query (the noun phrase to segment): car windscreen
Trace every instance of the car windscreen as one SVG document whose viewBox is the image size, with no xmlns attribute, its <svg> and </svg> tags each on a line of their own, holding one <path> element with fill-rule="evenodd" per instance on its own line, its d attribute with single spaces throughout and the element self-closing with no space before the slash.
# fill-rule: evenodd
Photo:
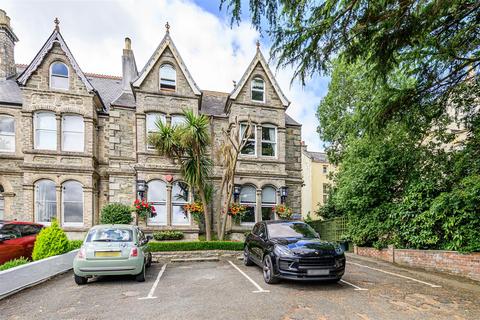
<svg viewBox="0 0 480 320">
<path fill-rule="evenodd" d="M 86 242 L 129 242 L 133 241 L 133 234 L 131 229 L 119 228 L 112 227 L 110 228 L 100 228 L 91 230 L 87 236 Z"/>
<path fill-rule="evenodd" d="M 298 222 L 292 222 L 290 223 L 276 223 L 268 224 L 268 234 L 270 238 L 308 238 L 306 239 L 315 238 L 319 238 L 313 228 L 308 225 L 304 223 Z"/>
</svg>

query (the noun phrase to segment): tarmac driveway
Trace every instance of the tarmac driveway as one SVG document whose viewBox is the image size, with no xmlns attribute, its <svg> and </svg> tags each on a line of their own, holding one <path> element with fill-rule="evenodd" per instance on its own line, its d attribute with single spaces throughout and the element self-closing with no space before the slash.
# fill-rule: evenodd
<svg viewBox="0 0 480 320">
<path fill-rule="evenodd" d="M 342 282 L 335 284 L 292 282 L 283 282 L 277 285 L 268 285 L 263 282 L 260 268 L 243 266 L 242 261 L 234 259 L 211 262 L 155 264 L 148 270 L 146 283 L 138 283 L 128 277 L 107 277 L 90 280 L 87 286 L 76 286 L 71 271 L 44 283 L 0 301 L 0 319 L 196 319 L 480 319 L 480 286 L 474 282 L 397 267 L 368 259 L 348 258 L 347 270 Z"/>
</svg>

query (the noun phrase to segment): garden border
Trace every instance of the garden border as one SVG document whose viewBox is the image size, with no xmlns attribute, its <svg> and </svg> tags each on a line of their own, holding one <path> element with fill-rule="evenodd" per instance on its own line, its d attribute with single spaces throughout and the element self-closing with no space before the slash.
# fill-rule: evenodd
<svg viewBox="0 0 480 320">
<path fill-rule="evenodd" d="M 61 255 L 54 256 L 22 265 L 2 271 L 0 271 L 0 300 L 27 288 L 34 286 L 47 280 L 55 276 L 66 272 L 73 268 L 73 260 L 79 250 L 77 249 Z"/>
</svg>

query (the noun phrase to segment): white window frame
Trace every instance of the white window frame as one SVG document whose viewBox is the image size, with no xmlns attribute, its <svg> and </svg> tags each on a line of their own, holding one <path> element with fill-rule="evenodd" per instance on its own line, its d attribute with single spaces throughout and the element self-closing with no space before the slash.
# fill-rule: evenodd
<svg viewBox="0 0 480 320">
<path fill-rule="evenodd" d="M 62 151 L 73 152 L 84 152 L 85 150 L 85 122 L 83 116 L 75 114 L 66 114 L 62 116 Z M 81 144 L 81 148 L 77 150 L 66 150 L 65 147 L 65 133 L 69 133 L 80 134 L 83 136 L 80 140 Z M 66 125 L 65 127 L 66 118 L 81 118 L 82 122 L 82 131 L 66 131 L 65 129 Z"/>
<path fill-rule="evenodd" d="M 257 196 L 256 187 L 252 185 L 248 184 L 243 186 L 242 185 L 242 189 L 246 187 L 250 187 L 254 189 L 255 195 L 255 202 L 242 202 L 241 196 L 241 192 L 240 191 L 239 204 L 248 206 L 254 208 L 254 222 L 242 222 L 240 219 L 240 225 L 243 226 L 253 226 L 256 222 L 257 224 L 257 211 L 258 209 L 257 204 L 257 200 L 256 202 Z"/>
<path fill-rule="evenodd" d="M 152 201 L 148 198 L 149 196 L 147 192 L 147 201 L 153 205 L 161 205 L 165 207 L 165 223 L 153 223 L 147 218 L 146 222 L 147 226 L 167 226 L 168 224 L 168 204 L 167 187 L 167 183 L 164 181 L 160 179 L 153 179 L 147 182 L 147 184 L 149 189 L 151 189 L 150 184 L 157 181 L 164 184 L 165 186 L 165 200 L 161 201 Z M 158 211 L 157 214 L 159 214 Z"/>
<path fill-rule="evenodd" d="M 58 145 L 57 138 L 57 123 L 56 116 L 54 112 L 46 111 L 39 111 L 34 114 L 34 149 L 41 150 L 57 150 L 57 143 Z M 53 132 L 55 133 L 55 148 L 49 149 L 39 148 L 38 143 L 39 143 L 37 135 L 37 131 L 41 131 L 39 130 Z M 39 129 L 38 126 L 38 118 L 42 116 L 40 115 L 45 115 L 47 114 L 54 117 L 55 121 L 55 128 L 54 130 L 50 129 Z"/>
<path fill-rule="evenodd" d="M 249 154 L 243 153 L 243 147 L 240 151 L 240 155 L 244 157 L 257 157 L 257 125 L 255 124 L 251 124 L 253 132 L 254 132 L 254 138 L 246 138 L 247 141 L 253 141 L 254 143 L 254 154 Z M 240 123 L 240 128 L 239 133 L 240 137 L 238 138 L 242 139 L 243 132 L 242 131 L 242 127 L 247 127 L 247 124 L 245 123 Z M 242 142 L 243 144 L 243 139 Z"/>
<path fill-rule="evenodd" d="M 16 127 L 15 118 L 12 116 L 8 115 L 0 114 L 0 118 L 4 118 L 11 119 L 13 122 L 13 133 L 11 132 L 4 131 L 0 131 L 0 136 L 9 137 L 13 137 L 13 148 L 11 149 L 0 149 L 0 152 L 5 152 L 14 153 L 16 148 Z"/>
<path fill-rule="evenodd" d="M 67 65 L 64 63 L 60 61 L 55 61 L 50 65 L 49 72 L 49 85 L 50 89 L 59 90 L 65 90 L 63 91 L 69 90 L 69 85 L 70 85 L 69 81 L 70 71 Z M 67 88 L 54 87 L 52 84 L 52 77 L 66 78 L 67 80 Z M 65 66 L 67 70 L 67 76 L 56 74 L 54 75 L 52 72 L 53 66 L 56 64 L 61 64 Z"/>
<path fill-rule="evenodd" d="M 37 188 L 39 183 L 46 181 L 52 182 L 54 184 L 55 192 L 55 214 L 54 219 L 57 219 L 58 214 L 57 209 L 57 200 L 58 202 L 57 195 L 57 191 L 55 183 L 52 180 L 48 179 L 43 179 L 36 181 L 34 185 L 34 214 L 35 222 L 48 226 L 52 223 L 48 221 L 42 221 L 38 219 L 38 203 L 39 203 L 38 199 Z M 52 201 L 51 200 L 47 200 L 47 202 L 51 203 Z"/>
<path fill-rule="evenodd" d="M 278 131 L 276 126 L 268 124 L 263 124 L 261 128 L 262 128 L 261 141 L 260 150 L 261 148 L 261 154 L 263 157 L 276 158 L 277 158 L 278 146 Z M 265 128 L 274 129 L 275 135 L 275 141 L 263 140 L 263 128 Z M 263 143 L 275 144 L 274 145 L 274 154 L 273 156 L 269 155 L 264 155 L 263 152 Z"/>
<path fill-rule="evenodd" d="M 182 183 L 187 184 L 183 181 L 178 180 L 172 183 L 171 201 L 172 207 L 171 213 L 172 215 L 171 220 L 171 224 L 174 226 L 187 226 L 191 224 L 191 218 L 189 212 L 186 212 L 187 216 L 187 222 L 185 223 L 174 223 L 174 206 L 183 206 L 189 203 L 190 197 L 190 190 L 188 190 L 188 198 L 186 201 L 182 200 L 176 200 L 174 196 L 174 192 L 175 184 Z"/>
<path fill-rule="evenodd" d="M 84 198 L 84 189 L 83 185 L 79 182 L 75 180 L 70 180 L 63 182 L 62 187 L 62 204 L 61 202 L 62 224 L 63 226 L 80 227 L 84 227 L 83 219 L 84 221 L 84 211 L 85 207 Z M 79 184 L 82 188 L 82 196 L 81 200 L 82 206 L 82 221 L 81 223 L 71 222 L 65 222 L 65 201 L 65 190 L 64 188 L 67 183 L 75 183 Z M 68 201 L 71 202 L 76 203 L 79 201 Z"/>
<path fill-rule="evenodd" d="M 272 210 L 272 206 L 275 206 L 277 203 L 277 196 L 276 198 L 277 193 L 277 189 L 274 187 L 270 185 L 267 185 L 262 188 L 261 199 L 261 211 L 265 208 L 269 207 L 271 211 Z M 274 202 L 272 203 L 268 202 L 264 202 L 264 201 L 263 193 L 265 189 L 269 188 L 273 189 L 274 193 Z M 276 215 L 272 212 L 272 217 L 273 215 L 274 221 Z M 263 212 L 260 213 L 262 213 L 262 215 L 260 215 L 263 222 L 263 219 Z"/>
<path fill-rule="evenodd" d="M 148 126 L 149 122 L 149 118 L 155 117 L 155 123 L 159 117 L 160 118 L 161 118 L 163 123 L 166 124 L 166 115 L 158 112 L 148 112 L 147 114 L 146 112 L 145 125 L 145 133 L 146 131 L 145 140 L 146 147 L 148 151 L 152 151 L 155 150 L 155 147 L 148 144 L 148 137 L 150 133 L 158 132 L 158 127 L 157 129 L 156 125 L 154 130 L 149 130 Z"/>
<path fill-rule="evenodd" d="M 174 114 L 176 115 L 171 115 L 170 124 L 172 126 L 176 126 L 184 124 L 186 124 L 186 117 L 182 115 L 178 114 Z M 181 119 L 182 120 L 177 120 L 177 119 Z"/>
<path fill-rule="evenodd" d="M 172 91 L 176 92 L 177 88 L 177 74 L 176 69 L 172 64 L 168 63 L 165 63 L 161 65 L 159 69 L 159 89 L 161 90 Z M 171 67 L 174 73 L 174 79 L 164 78 L 162 78 L 162 68 L 167 67 Z M 164 79 L 168 81 L 174 81 L 174 88 L 168 88 L 162 87 L 162 80 Z M 168 83 L 165 85 L 169 85 Z"/>
<path fill-rule="evenodd" d="M 265 80 L 259 76 L 254 76 L 256 77 L 252 78 L 251 85 L 251 99 L 253 102 L 264 103 L 265 103 L 266 97 L 266 93 L 265 86 L 266 88 L 265 81 Z M 263 90 L 258 89 L 254 88 L 254 83 L 256 80 L 260 80 L 263 84 Z M 257 100 L 253 98 L 253 91 L 260 92 L 262 93 L 262 100 Z"/>
</svg>

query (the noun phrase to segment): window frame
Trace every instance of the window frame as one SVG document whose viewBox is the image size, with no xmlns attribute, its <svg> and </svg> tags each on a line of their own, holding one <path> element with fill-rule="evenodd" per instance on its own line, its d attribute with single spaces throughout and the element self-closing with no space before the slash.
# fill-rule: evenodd
<svg viewBox="0 0 480 320">
<path fill-rule="evenodd" d="M 64 62 L 60 61 L 56 61 L 52 62 L 49 68 L 49 88 L 55 90 L 57 90 L 68 91 L 70 87 L 69 78 L 70 80 L 70 70 L 68 66 Z M 62 78 L 67 79 L 67 87 L 65 88 L 54 87 L 52 84 L 52 77 Z M 55 64 L 60 64 L 64 65 L 67 70 L 67 75 L 55 74 L 54 75 L 52 70 L 54 65 L 57 65 Z"/>
<path fill-rule="evenodd" d="M 252 101 L 254 102 L 261 103 L 265 103 L 266 101 L 266 85 L 265 81 L 262 77 L 258 76 L 254 76 L 251 81 L 250 95 Z M 256 88 L 254 88 L 254 82 L 257 80 L 261 80 L 263 84 L 263 90 L 260 90 Z M 257 100 L 253 98 L 253 91 L 262 93 L 262 100 Z"/>
<path fill-rule="evenodd" d="M 56 151 L 58 147 L 57 124 L 56 114 L 54 112 L 50 111 L 38 111 L 34 113 L 33 121 L 34 123 L 33 129 L 34 137 L 34 149 L 37 150 L 47 150 Z M 39 140 L 37 134 L 38 131 L 53 132 L 55 133 L 55 148 L 50 149 L 46 148 L 41 148 L 38 146 Z M 51 116 L 55 119 L 55 129 L 39 129 L 38 126 L 38 119 L 41 115 L 45 115 L 47 114 Z"/>
<path fill-rule="evenodd" d="M 251 125 L 253 128 L 254 138 L 244 138 L 248 141 L 253 141 L 254 143 L 254 154 L 249 154 L 243 153 L 243 147 L 241 151 L 240 149 L 240 154 L 241 156 L 250 157 L 257 157 L 257 125 L 253 123 Z M 240 123 L 240 127 L 239 134 L 240 135 L 239 139 L 242 139 L 243 132 L 242 131 L 242 126 L 248 127 L 246 123 Z M 242 142 L 243 144 L 243 139 Z"/>
<path fill-rule="evenodd" d="M 239 204 L 241 205 L 245 205 L 248 207 L 253 207 L 254 211 L 254 221 L 252 222 L 242 222 L 240 218 L 240 225 L 243 226 L 252 226 L 256 223 L 258 222 L 257 219 L 257 209 L 258 211 L 257 204 L 257 190 L 255 186 L 254 185 L 246 184 L 241 187 L 241 191 L 239 197 Z M 242 202 L 242 190 L 247 187 L 252 188 L 253 188 L 255 197 L 255 201 L 253 202 Z"/>
<path fill-rule="evenodd" d="M 188 211 L 186 211 L 187 223 L 175 223 L 174 220 L 174 213 L 175 215 L 174 208 L 176 206 L 183 206 L 189 203 L 190 197 L 191 196 L 189 188 L 186 182 L 179 180 L 172 182 L 171 203 L 172 208 L 171 212 L 172 216 L 171 217 L 171 225 L 174 226 L 187 226 L 191 225 L 191 219 L 190 215 Z M 182 183 L 187 187 L 187 200 L 183 201 L 179 201 L 175 199 L 174 198 L 174 192 L 175 184 L 179 184 Z"/>
<path fill-rule="evenodd" d="M 55 201 L 49 200 L 45 200 L 47 204 L 48 203 L 53 203 L 55 204 L 54 209 L 55 207 L 55 215 L 51 218 L 53 219 L 57 219 L 58 212 L 57 211 L 57 203 L 58 201 L 56 185 L 54 181 L 49 179 L 39 179 L 41 180 L 37 180 L 34 184 L 34 214 L 35 222 L 39 223 L 43 225 L 50 225 L 52 221 L 41 221 L 39 218 L 38 213 L 38 203 L 39 205 L 38 196 L 38 188 L 40 183 L 44 182 L 48 182 L 52 183 L 55 191 Z"/>
<path fill-rule="evenodd" d="M 85 152 L 85 121 L 83 116 L 78 114 L 64 114 L 63 116 L 62 114 L 61 133 L 61 149 L 62 151 L 71 152 Z M 81 150 L 66 150 L 65 147 L 65 132 L 70 133 L 77 134 L 81 134 L 82 136 L 81 143 L 82 141 L 82 146 Z M 82 122 L 82 130 L 81 132 L 75 131 L 66 131 L 65 128 L 65 118 L 81 118 Z"/>
<path fill-rule="evenodd" d="M 278 127 L 272 124 L 264 124 L 260 127 L 262 128 L 262 132 L 260 141 L 261 145 L 261 153 L 262 157 L 277 158 L 278 152 Z M 274 129 L 275 135 L 275 140 L 271 141 L 267 140 L 263 140 L 263 128 L 265 128 Z M 263 143 L 274 144 L 274 155 L 264 155 L 263 152 Z"/>
<path fill-rule="evenodd" d="M 68 180 L 64 182 L 63 182 L 61 188 L 62 186 L 62 191 L 61 210 L 62 224 L 63 226 L 76 227 L 83 227 L 84 225 L 84 210 L 85 206 L 84 195 L 84 185 L 79 182 L 75 180 Z M 82 203 L 82 222 L 66 222 L 65 219 L 65 184 L 75 183 L 81 186 L 82 190 L 81 205 Z M 67 202 L 74 203 L 78 203 L 81 201 L 69 201 Z"/>
<path fill-rule="evenodd" d="M 15 152 L 16 148 L 16 128 L 15 117 L 10 115 L 4 114 L 0 114 L 0 118 L 2 118 L 11 119 L 13 123 L 13 133 L 11 132 L 4 131 L 0 131 L 0 136 L 9 137 L 13 137 L 13 147 L 11 150 L 7 149 L 0 149 L 0 152 L 13 153 Z"/>
<path fill-rule="evenodd" d="M 178 114 L 174 114 L 170 116 L 170 126 L 178 126 L 184 124 L 186 124 L 186 117 L 184 115 Z M 175 122 L 174 124 L 174 119 L 183 119 L 179 121 L 177 120 L 175 120 L 176 124 Z"/>
<path fill-rule="evenodd" d="M 160 112 L 148 112 L 146 113 L 145 124 L 145 134 L 146 132 L 145 139 L 145 143 L 147 151 L 154 151 L 155 149 L 156 148 L 148 144 L 148 137 L 150 133 L 159 132 L 157 127 L 156 130 L 149 130 L 149 118 L 155 116 L 156 116 L 155 123 L 159 117 L 161 118 L 163 123 L 167 125 L 166 116 L 166 115 Z"/>
<path fill-rule="evenodd" d="M 164 181 L 160 179 L 153 179 L 147 182 L 148 189 L 147 196 L 147 197 L 146 201 L 155 206 L 164 206 L 165 208 L 165 223 L 159 223 L 151 222 L 150 217 L 149 219 L 148 217 L 146 222 L 147 226 L 167 226 L 168 224 L 168 200 L 167 187 L 167 183 Z M 151 186 L 150 184 L 155 182 L 159 182 L 165 186 L 165 200 L 159 201 L 151 201 L 149 198 L 150 194 Z M 157 216 L 159 213 L 157 209 L 157 211 Z"/>
<path fill-rule="evenodd" d="M 0 220 L 4 220 L 5 216 L 5 197 L 4 199 L 2 188 L 0 188 Z M 1 184 L 0 187 L 2 187 Z"/>
<path fill-rule="evenodd" d="M 272 211 L 272 208 L 273 206 L 277 205 L 278 200 L 277 197 L 277 188 L 271 185 L 267 185 L 262 188 L 261 197 L 261 206 L 262 214 L 261 218 L 263 222 L 263 208 L 268 208 Z M 273 189 L 274 193 L 274 202 L 265 202 L 264 200 L 264 196 L 263 194 L 265 189 L 266 189 L 269 188 Z M 271 213 L 271 218 L 272 216 L 274 221 L 275 219 L 275 214 L 272 212 Z"/>
<path fill-rule="evenodd" d="M 159 73 L 158 71 L 159 77 L 159 89 L 162 91 L 167 91 L 176 92 L 177 90 L 177 71 L 175 67 L 170 63 L 163 63 L 159 68 Z M 167 67 L 171 67 L 174 73 L 174 79 L 162 78 L 162 68 Z M 167 86 L 172 86 L 167 83 L 162 83 L 163 80 L 170 81 L 174 81 L 173 89 Z M 168 87 L 162 87 L 162 85 L 165 86 L 165 85 Z"/>
</svg>

